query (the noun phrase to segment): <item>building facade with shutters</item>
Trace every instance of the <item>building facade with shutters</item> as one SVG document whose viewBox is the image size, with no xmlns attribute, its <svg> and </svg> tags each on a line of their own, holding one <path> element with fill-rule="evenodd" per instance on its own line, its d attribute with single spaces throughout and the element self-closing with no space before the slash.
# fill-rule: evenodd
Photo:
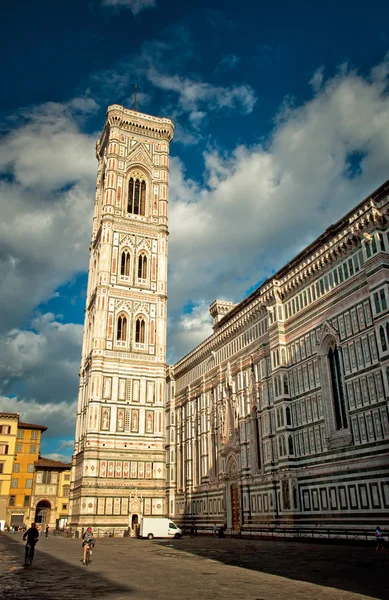
<svg viewBox="0 0 389 600">
<path fill-rule="evenodd" d="M 10 490 L 13 470 L 17 432 L 19 417 L 19 413 L 11 413 L 1 412 L 0 415 L 0 527 L 2 530 L 7 522 L 8 525 L 8 510 Z"/>
<path fill-rule="evenodd" d="M 31 500 L 29 510 L 29 523 L 34 521 L 44 530 L 47 525 L 50 531 L 63 527 L 67 524 L 69 507 L 69 496 L 71 473 L 71 464 L 53 460 L 42 457 L 35 461 Z"/>
<path fill-rule="evenodd" d="M 173 123 L 168 119 L 151 116 L 113 104 L 108 108 L 105 126 L 96 148 L 98 168 L 86 306 L 70 502 L 70 525 L 75 527 L 91 525 L 101 528 L 134 529 L 142 515 L 162 515 L 166 513 L 165 467 L 165 434 L 164 411 L 166 376 L 166 311 L 167 289 L 169 144 L 173 136 Z"/>
<path fill-rule="evenodd" d="M 237 530 L 266 525 L 325 526 L 389 526 L 389 288 L 389 182 L 386 182 L 245 299 L 236 306 L 224 301 L 216 301 L 209 307 L 215 323 L 212 335 L 168 370 L 166 407 L 167 481 L 168 514 L 181 523 L 196 522 L 199 526 L 217 523 Z"/>
<path fill-rule="evenodd" d="M 14 458 L 7 511 L 7 521 L 10 526 L 17 526 L 28 523 L 29 517 L 34 475 L 35 469 L 34 464 L 38 459 L 40 452 L 41 434 L 48 429 L 42 425 L 26 423 L 19 421 L 18 424 Z"/>
</svg>

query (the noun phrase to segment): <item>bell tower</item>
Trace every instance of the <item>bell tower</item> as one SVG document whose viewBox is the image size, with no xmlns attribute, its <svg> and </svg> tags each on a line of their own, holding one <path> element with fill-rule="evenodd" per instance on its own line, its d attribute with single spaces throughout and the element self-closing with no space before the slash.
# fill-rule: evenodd
<svg viewBox="0 0 389 600">
<path fill-rule="evenodd" d="M 165 396 L 167 292 L 169 146 L 175 127 L 171 120 L 148 115 L 113 104 L 108 108 L 105 126 L 96 148 L 98 167 L 90 256 L 80 377 L 70 504 L 70 523 L 73 527 L 90 525 L 103 529 L 134 527 L 142 515 L 164 515 L 167 511 L 166 502 L 164 400 Z"/>
</svg>

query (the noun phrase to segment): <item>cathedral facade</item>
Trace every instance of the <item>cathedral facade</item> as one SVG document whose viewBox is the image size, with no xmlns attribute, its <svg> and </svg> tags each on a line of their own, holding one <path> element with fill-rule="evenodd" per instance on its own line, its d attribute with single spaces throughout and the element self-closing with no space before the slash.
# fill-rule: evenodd
<svg viewBox="0 0 389 600">
<path fill-rule="evenodd" d="M 275 525 L 360 527 L 389 526 L 389 288 L 389 182 L 386 182 L 239 304 L 217 300 L 209 307 L 214 320 L 213 335 L 167 370 L 166 426 L 168 514 L 182 524 L 195 522 L 199 527 L 217 523 L 236 530 Z"/>
<path fill-rule="evenodd" d="M 166 325 L 168 230 L 168 193 L 169 145 L 174 133 L 173 123 L 168 119 L 151 116 L 113 104 L 108 108 L 105 127 L 96 147 L 98 169 L 90 256 L 74 453 L 73 457 L 69 525 L 75 527 L 90 525 L 99 528 L 134 529 L 142 515 L 164 515 L 167 511 L 165 481 L 166 452 L 165 447 Z"/>
</svg>

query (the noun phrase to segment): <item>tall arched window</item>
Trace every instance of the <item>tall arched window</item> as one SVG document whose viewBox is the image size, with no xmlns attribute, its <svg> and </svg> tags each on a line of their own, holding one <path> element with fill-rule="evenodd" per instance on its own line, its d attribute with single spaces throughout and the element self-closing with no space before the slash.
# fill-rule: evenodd
<svg viewBox="0 0 389 600">
<path fill-rule="evenodd" d="M 117 327 L 117 341 L 120 341 L 125 342 L 127 339 L 127 320 L 126 316 L 122 315 L 121 314 L 118 318 Z"/>
<path fill-rule="evenodd" d="M 146 280 L 147 278 L 147 258 L 145 254 L 140 254 L 138 258 L 138 279 L 141 279 Z"/>
<path fill-rule="evenodd" d="M 131 177 L 129 181 L 127 211 L 132 214 L 141 215 L 145 216 L 146 200 L 146 182 L 137 178 Z"/>
<path fill-rule="evenodd" d="M 329 349 L 328 354 L 328 358 L 330 370 L 331 387 L 332 389 L 334 410 L 336 430 L 347 429 L 348 426 L 347 421 L 346 407 L 342 379 L 342 374 L 339 351 L 338 347 L 334 344 L 332 344 Z"/>
<path fill-rule="evenodd" d="M 288 438 L 288 448 L 289 454 L 294 455 L 294 450 L 293 439 L 291 435 L 289 435 Z"/>
<path fill-rule="evenodd" d="M 136 319 L 135 330 L 135 342 L 137 343 L 144 344 L 145 342 L 145 321 L 143 317 L 139 317 Z"/>
<path fill-rule="evenodd" d="M 385 352 L 387 351 L 387 344 L 384 327 L 381 325 L 379 329 L 382 351 Z"/>
<path fill-rule="evenodd" d="M 289 391 L 288 378 L 286 374 L 284 374 L 283 379 L 284 394 L 287 395 L 289 394 Z"/>
<path fill-rule="evenodd" d="M 130 253 L 126 250 L 124 250 L 121 255 L 121 263 L 120 272 L 121 276 L 129 277 L 130 273 Z"/>
<path fill-rule="evenodd" d="M 261 451 L 260 430 L 259 426 L 257 410 L 253 410 L 252 417 L 253 426 L 254 446 L 255 463 L 255 468 L 258 472 L 261 470 L 262 462 Z"/>
<path fill-rule="evenodd" d="M 289 407 L 286 407 L 286 423 L 287 425 L 291 425 L 291 412 Z"/>
</svg>

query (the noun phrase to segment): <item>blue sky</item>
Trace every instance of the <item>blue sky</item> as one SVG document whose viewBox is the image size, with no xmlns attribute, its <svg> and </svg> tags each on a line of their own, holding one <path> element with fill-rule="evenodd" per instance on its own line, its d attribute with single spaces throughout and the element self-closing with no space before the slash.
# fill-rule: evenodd
<svg viewBox="0 0 389 600">
<path fill-rule="evenodd" d="M 0 100 L 1 135 L 0 144 L 0 279 L 0 410 L 20 411 L 23 419 L 48 425 L 41 450 L 54 458 L 71 457 L 72 445 L 96 167 L 94 145 L 103 126 L 107 104 L 120 103 L 132 107 L 134 83 L 139 86 L 139 111 L 173 118 L 177 130 L 171 147 L 168 356 L 172 363 L 212 332 L 207 306 L 217 297 L 237 302 L 389 176 L 389 37 L 387 29 L 389 10 L 386 2 L 265 2 L 138 0 L 67 0 L 32 2 L 24 1 L 3 6 L 0 26 L 3 63 L 3 88 Z"/>
</svg>

